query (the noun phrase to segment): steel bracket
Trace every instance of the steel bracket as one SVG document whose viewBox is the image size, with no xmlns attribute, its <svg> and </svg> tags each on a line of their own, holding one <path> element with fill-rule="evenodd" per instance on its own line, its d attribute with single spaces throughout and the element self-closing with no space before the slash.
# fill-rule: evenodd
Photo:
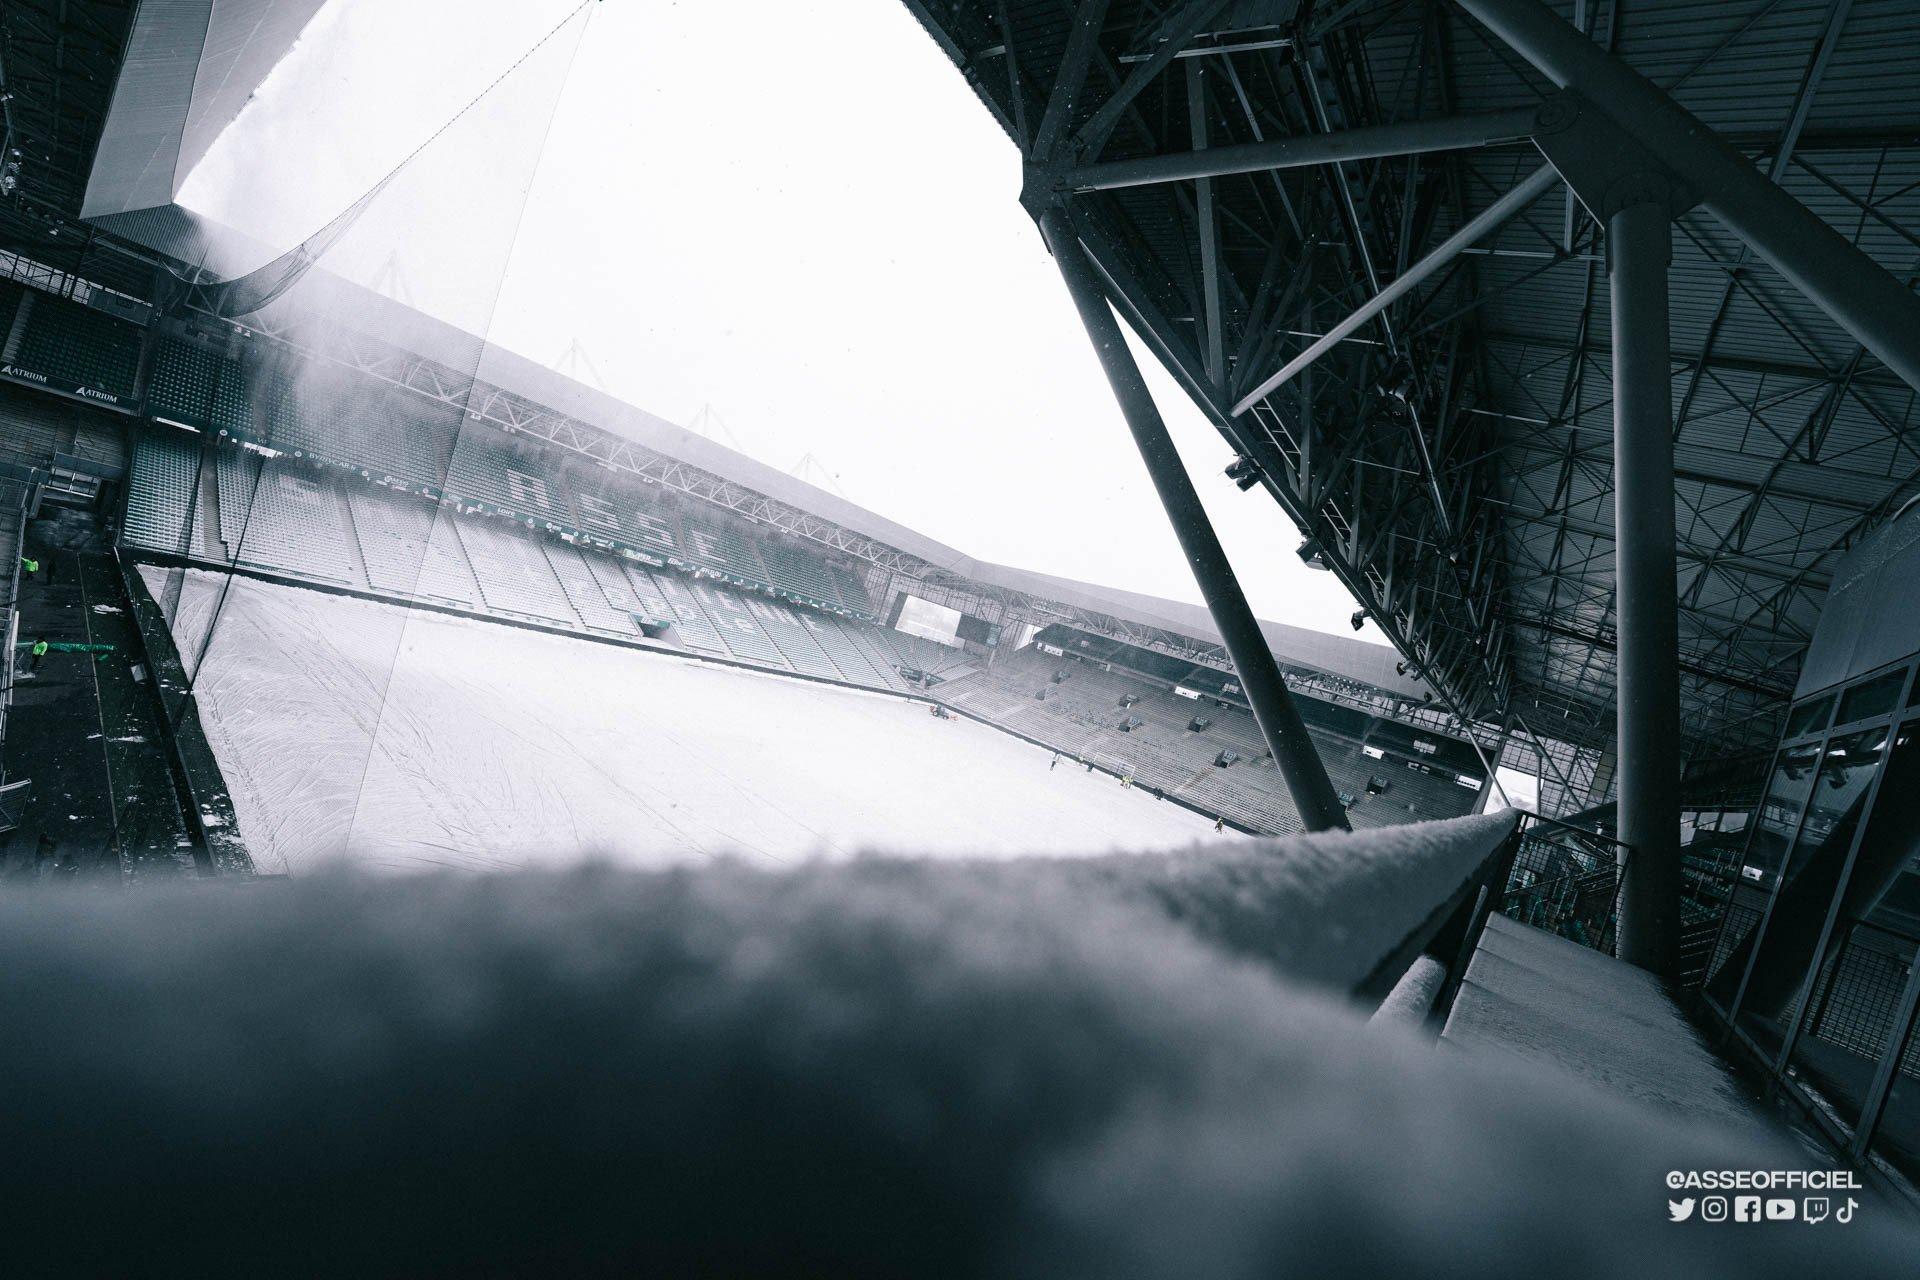
<svg viewBox="0 0 1920 1280">
<path fill-rule="evenodd" d="M 1663 204 L 1671 221 L 1700 203 L 1699 191 L 1665 167 L 1629 135 L 1571 91 L 1562 91 L 1543 104 L 1536 118 L 1535 144 L 1594 219 L 1604 225 L 1617 211 L 1638 203 Z"/>
</svg>

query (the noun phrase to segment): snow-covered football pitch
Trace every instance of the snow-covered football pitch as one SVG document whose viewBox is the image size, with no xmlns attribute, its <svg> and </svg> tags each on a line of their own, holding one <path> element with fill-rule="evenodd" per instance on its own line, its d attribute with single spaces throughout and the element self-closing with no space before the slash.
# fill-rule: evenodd
<svg viewBox="0 0 1920 1280">
<path fill-rule="evenodd" d="M 927 856 L 1061 854 L 1166 848 L 1220 837 L 1204 817 L 1065 763 L 1051 770 L 1050 752 L 974 722 L 930 716 L 927 706 L 902 699 L 236 576 L 226 597 L 198 682 L 199 711 L 229 787 L 243 838 L 262 873 L 299 873 L 341 858 L 367 867 L 489 869 L 603 859 L 629 866 L 733 856 L 772 863 L 877 850 Z M 221 575 L 188 572 L 173 629 L 185 659 L 198 654 Z M 142 569 L 159 595 L 160 570 Z"/>
</svg>

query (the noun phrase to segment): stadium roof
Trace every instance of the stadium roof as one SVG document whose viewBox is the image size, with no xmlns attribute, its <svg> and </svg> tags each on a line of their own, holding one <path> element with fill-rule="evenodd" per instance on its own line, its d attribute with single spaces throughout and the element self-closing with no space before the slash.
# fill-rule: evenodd
<svg viewBox="0 0 1920 1280">
<path fill-rule="evenodd" d="M 20 190 L 62 215 L 76 217 L 117 79 L 136 0 L 10 0 L 0 8 L 0 90 L 9 96 L 0 106 L 8 148 L 21 151 Z"/>
<path fill-rule="evenodd" d="M 1043 130 L 1081 166 L 1379 126 L 1476 117 L 1501 146 L 1128 185 L 1120 168 L 1073 175 L 1072 223 L 1125 315 L 1401 648 L 1478 717 L 1510 711 L 1537 734 L 1604 747 L 1613 735 L 1614 607 L 1610 321 L 1602 228 L 1560 183 L 1315 364 L 1312 375 L 1232 413 L 1273 372 L 1542 164 L 1524 122 L 1557 88 L 1454 2 L 1251 3 L 1208 0 L 905 0 L 1030 162 Z M 1702 209 L 1677 218 L 1670 281 L 1683 719 L 1694 752 L 1771 739 L 1839 553 L 1911 491 L 1920 472 L 1911 389 Z M 1564 0 L 1549 7 L 1667 92 L 1831 226 L 1910 286 L 1920 260 L 1920 60 L 1911 56 L 1917 6 L 1901 0 Z M 1061 80 L 1078 84 L 1051 113 Z"/>
<path fill-rule="evenodd" d="M 192 169 L 290 47 L 325 0 L 148 0 L 141 5 L 130 35 L 79 213 L 89 218 L 170 204 Z"/>
</svg>

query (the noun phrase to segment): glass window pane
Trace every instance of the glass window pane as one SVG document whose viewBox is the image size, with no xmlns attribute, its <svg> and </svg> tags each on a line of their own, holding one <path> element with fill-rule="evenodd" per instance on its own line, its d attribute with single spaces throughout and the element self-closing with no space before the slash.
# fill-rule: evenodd
<svg viewBox="0 0 1920 1280">
<path fill-rule="evenodd" d="M 1910 1179 L 1920 1175 L 1920 1031 L 1910 1029 L 1898 1066 L 1890 1085 L 1885 1106 L 1870 1142 L 1871 1149 L 1881 1155 Z"/>
<path fill-rule="evenodd" d="M 1790 1064 L 1790 1071 L 1823 1094 L 1848 1124 L 1855 1122 L 1867 1087 L 1893 1032 L 1893 1016 L 1911 970 L 1920 929 L 1920 726 L 1903 726 L 1897 733 L 1871 815 L 1842 892 L 1839 923 L 1810 996 Z"/>
<path fill-rule="evenodd" d="M 1820 752 L 1819 744 L 1808 744 L 1781 751 L 1756 821 L 1709 969 L 1706 992 L 1723 1011 L 1729 1007 L 1750 953 L 1752 939 L 1797 826 L 1803 804 L 1814 783 Z"/>
<path fill-rule="evenodd" d="M 1847 905 L 1850 916 L 1858 916 L 1878 928 L 1904 936 L 1920 938 L 1920 722 L 1899 727 L 1890 762 L 1848 891 Z"/>
<path fill-rule="evenodd" d="M 1825 728 L 1834 696 L 1829 694 L 1802 702 L 1792 710 L 1783 736 L 1789 740 Z"/>
<path fill-rule="evenodd" d="M 1914 958 L 1916 943 L 1857 922 L 1840 931 L 1818 976 L 1792 1056 L 1788 1073 L 1821 1095 L 1848 1129 L 1856 1127 L 1864 1101 L 1895 1028 L 1893 1024 Z"/>
<path fill-rule="evenodd" d="M 1905 670 L 1898 670 L 1881 675 L 1846 690 L 1842 696 L 1836 724 L 1845 724 L 1864 718 L 1885 713 L 1893 708 L 1905 681 Z"/>
<path fill-rule="evenodd" d="M 1805 817 L 1786 863 L 1770 919 L 1766 922 L 1740 1011 L 1741 1026 L 1763 1050 L 1776 1053 L 1784 1039 L 1862 818 L 1866 800 L 1885 753 L 1889 730 L 1882 727 L 1833 737 L 1822 754 Z"/>
</svg>

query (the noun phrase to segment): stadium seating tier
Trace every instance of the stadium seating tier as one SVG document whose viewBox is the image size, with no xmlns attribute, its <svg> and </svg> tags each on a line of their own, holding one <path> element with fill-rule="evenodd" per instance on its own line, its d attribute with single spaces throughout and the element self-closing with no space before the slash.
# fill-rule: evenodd
<svg viewBox="0 0 1920 1280">
<path fill-rule="evenodd" d="M 996 654 L 990 665 L 960 649 L 838 613 L 871 614 L 871 601 L 854 572 L 789 543 L 763 539 L 712 516 L 646 512 L 612 483 L 590 493 L 561 475 L 533 486 L 509 464 L 518 455 L 491 442 L 459 450 L 451 505 L 478 493 L 555 512 L 561 525 L 596 524 L 602 536 L 640 537 L 641 517 L 680 534 L 671 540 L 698 565 L 693 575 L 560 539 L 521 520 L 470 514 L 288 456 L 267 460 L 225 444 L 216 455 L 217 541 L 201 537 L 192 497 L 200 444 L 179 434 L 148 430 L 134 450 L 124 537 L 130 546 L 223 559 L 223 545 L 242 562 L 312 579 L 617 638 L 641 639 L 640 618 L 663 630 L 664 640 L 701 654 L 893 692 L 923 692 L 902 669 L 929 674 L 931 695 L 991 723 L 1254 831 L 1286 833 L 1302 829 L 1252 718 L 1238 706 L 1181 698 L 1166 686 L 1096 660 L 1055 657 L 1034 647 Z M 1375 826 L 1467 811 L 1476 796 L 1447 773 L 1390 755 L 1368 755 L 1366 713 L 1303 699 L 1311 732 L 1355 826 Z M 833 613 L 787 605 L 765 592 L 817 600 Z M 719 577 L 765 587 L 740 591 Z M 1210 722 L 1198 732 L 1188 728 L 1198 714 Z"/>
</svg>

